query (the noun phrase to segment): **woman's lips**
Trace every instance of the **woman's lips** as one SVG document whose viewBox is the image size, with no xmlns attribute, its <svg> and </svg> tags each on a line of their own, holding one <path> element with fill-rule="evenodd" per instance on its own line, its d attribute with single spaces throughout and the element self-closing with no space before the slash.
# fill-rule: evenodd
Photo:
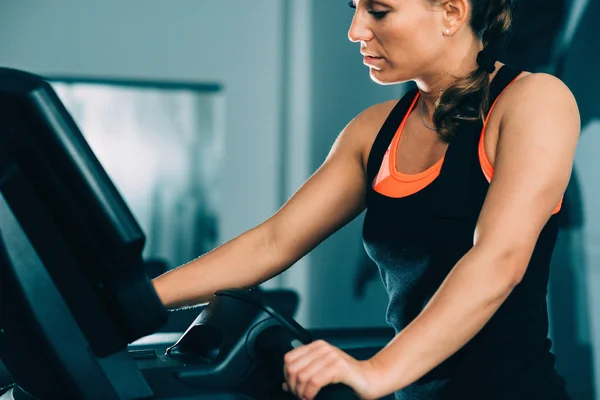
<svg viewBox="0 0 600 400">
<path fill-rule="evenodd" d="M 384 59 L 381 57 L 376 57 L 369 55 L 364 55 L 363 63 L 366 65 L 371 65 L 376 66 L 381 63 L 381 61 Z"/>
</svg>

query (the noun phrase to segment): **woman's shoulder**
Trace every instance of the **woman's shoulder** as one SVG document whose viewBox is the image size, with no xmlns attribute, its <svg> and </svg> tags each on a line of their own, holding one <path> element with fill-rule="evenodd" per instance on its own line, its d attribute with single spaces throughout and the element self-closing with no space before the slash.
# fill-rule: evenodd
<svg viewBox="0 0 600 400">
<path fill-rule="evenodd" d="M 503 117 L 540 118 L 548 112 L 571 112 L 576 106 L 576 101 L 571 91 L 565 83 L 557 77 L 548 73 L 535 73 L 524 71 L 512 84 L 507 87 L 498 100 L 498 108 L 502 109 L 502 113 Z"/>
<path fill-rule="evenodd" d="M 371 147 L 380 130 L 398 102 L 398 100 L 389 100 L 372 105 L 365 109 L 352 119 L 340 135 L 342 140 L 352 142 L 359 147 L 364 166 L 366 168 L 366 162 L 368 158 Z"/>
<path fill-rule="evenodd" d="M 559 94 L 564 94 L 564 91 L 570 91 L 566 84 L 559 78 L 549 73 L 541 72 L 537 72 L 523 71 L 515 81 L 514 84 L 510 85 L 507 91 L 511 90 L 515 92 L 528 91 L 526 92 L 535 91 L 545 93 L 556 92 Z"/>
<path fill-rule="evenodd" d="M 530 140 L 549 141 L 556 142 L 559 147 L 563 143 L 570 143 L 573 137 L 578 137 L 580 129 L 580 119 L 578 107 L 575 98 L 568 86 L 557 77 L 547 73 L 527 73 L 507 87 L 499 98 L 496 106 L 499 110 L 496 121 L 499 128 L 499 137 L 505 137 L 514 143 L 520 142 L 524 135 Z"/>
</svg>

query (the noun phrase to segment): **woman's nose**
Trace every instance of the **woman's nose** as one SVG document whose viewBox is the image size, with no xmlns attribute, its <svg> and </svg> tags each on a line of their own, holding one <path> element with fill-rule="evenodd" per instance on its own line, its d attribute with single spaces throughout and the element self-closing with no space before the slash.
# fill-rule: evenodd
<svg viewBox="0 0 600 400">
<path fill-rule="evenodd" d="M 373 36 L 372 32 L 368 26 L 367 16 L 362 15 L 366 13 L 360 10 L 356 10 L 351 23 L 348 33 L 348 37 L 351 42 L 355 42 L 369 41 Z"/>
</svg>

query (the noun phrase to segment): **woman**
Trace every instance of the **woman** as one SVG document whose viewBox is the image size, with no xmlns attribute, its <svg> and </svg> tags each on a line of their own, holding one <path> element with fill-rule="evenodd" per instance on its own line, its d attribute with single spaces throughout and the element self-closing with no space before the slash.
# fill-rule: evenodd
<svg viewBox="0 0 600 400">
<path fill-rule="evenodd" d="M 200 258 L 153 281 L 160 299 L 170 308 L 206 302 L 217 289 L 252 287 L 282 272 L 335 231 L 366 209 L 363 237 L 368 254 L 377 263 L 390 298 L 387 320 L 397 333 L 394 339 L 370 360 L 358 361 L 322 340 L 296 349 L 285 355 L 285 387 L 302 399 L 313 399 L 321 387 L 339 381 L 351 386 L 362 399 L 374 399 L 395 392 L 398 399 L 567 399 L 564 380 L 554 371 L 554 358 L 550 351 L 546 297 L 549 263 L 557 232 L 557 216 L 570 175 L 579 132 L 577 103 L 565 85 L 551 75 L 522 72 L 496 62 L 499 44 L 511 24 L 510 0 L 357 0 L 349 4 L 356 10 L 349 32 L 350 41 L 358 42 L 373 80 L 383 85 L 414 80 L 418 89 L 409 91 L 403 99 L 375 105 L 358 115 L 341 133 L 323 165 L 276 214 L 262 224 Z"/>
</svg>

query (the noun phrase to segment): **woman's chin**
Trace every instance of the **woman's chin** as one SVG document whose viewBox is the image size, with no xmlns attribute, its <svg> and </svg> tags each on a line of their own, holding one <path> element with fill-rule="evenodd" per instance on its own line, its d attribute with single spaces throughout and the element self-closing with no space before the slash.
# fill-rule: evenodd
<svg viewBox="0 0 600 400">
<path fill-rule="evenodd" d="M 370 68 L 369 73 L 372 80 L 376 83 L 382 85 L 391 85 L 396 84 L 401 82 L 401 81 L 392 76 L 383 69 Z"/>
</svg>

